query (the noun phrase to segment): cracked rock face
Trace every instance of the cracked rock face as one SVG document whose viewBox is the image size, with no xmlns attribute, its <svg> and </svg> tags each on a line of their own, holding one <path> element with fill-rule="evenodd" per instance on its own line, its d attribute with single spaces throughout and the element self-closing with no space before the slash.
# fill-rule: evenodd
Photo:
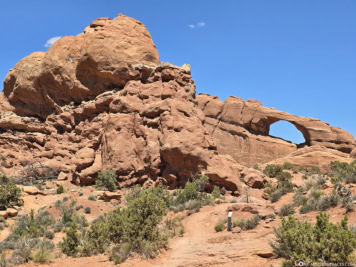
<svg viewBox="0 0 356 267">
<path fill-rule="evenodd" d="M 240 172 L 247 176 L 250 171 L 242 165 L 253 165 L 283 157 L 298 150 L 296 145 L 268 136 L 269 126 L 279 120 L 291 121 L 304 135 L 308 146 L 325 146 L 347 157 L 355 145 L 353 137 L 344 131 L 317 120 L 299 117 L 264 107 L 257 101 L 246 101 L 233 97 L 229 98 L 223 103 L 218 98 L 206 95 L 195 96 L 195 84 L 191 77 L 189 65 L 177 66 L 160 62 L 159 55 L 149 33 L 142 23 L 120 14 L 116 19 L 100 18 L 93 22 L 79 35 L 60 39 L 46 52 L 33 53 L 19 62 L 9 73 L 4 82 L 4 91 L 0 95 L 0 153 L 6 160 L 6 166 L 1 167 L 3 172 L 9 175 L 22 169 L 30 162 L 38 162 L 58 170 L 62 176 L 82 184 L 94 183 L 99 171 L 109 169 L 116 171 L 120 188 L 137 184 L 149 184 L 164 183 L 170 188 L 179 187 L 194 175 L 204 174 L 208 176 L 211 184 L 223 187 L 232 194 L 239 195 L 241 191 Z"/>
</svg>

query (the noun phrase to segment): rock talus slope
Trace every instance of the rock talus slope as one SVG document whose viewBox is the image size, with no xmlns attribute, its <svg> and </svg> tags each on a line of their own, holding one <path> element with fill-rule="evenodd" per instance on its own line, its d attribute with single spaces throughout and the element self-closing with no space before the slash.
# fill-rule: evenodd
<svg viewBox="0 0 356 267">
<path fill-rule="evenodd" d="M 0 96 L 0 154 L 7 160 L 2 172 L 14 175 L 30 162 L 39 162 L 59 170 L 62 176 L 84 184 L 93 183 L 99 171 L 109 168 L 116 171 L 121 188 L 137 183 L 155 184 L 160 181 L 173 189 L 183 184 L 193 175 L 204 174 L 208 176 L 211 183 L 225 188 L 237 196 L 241 190 L 240 173 L 246 173 L 246 167 L 284 157 L 299 150 L 296 145 L 268 136 L 270 125 L 279 120 L 285 120 L 294 124 L 303 134 L 306 140 L 305 146 L 320 146 L 338 152 L 345 160 L 355 153 L 355 141 L 351 134 L 315 119 L 299 117 L 262 106 L 258 101 L 245 101 L 232 96 L 223 103 L 216 97 L 205 95 L 195 96 L 195 86 L 189 65 L 178 66 L 160 62 L 159 55 L 149 33 L 143 24 L 136 20 L 122 15 L 112 19 L 100 18 L 90 24 L 80 35 L 61 38 L 46 52 L 36 52 L 21 60 L 9 73 L 5 79 L 3 92 Z"/>
</svg>

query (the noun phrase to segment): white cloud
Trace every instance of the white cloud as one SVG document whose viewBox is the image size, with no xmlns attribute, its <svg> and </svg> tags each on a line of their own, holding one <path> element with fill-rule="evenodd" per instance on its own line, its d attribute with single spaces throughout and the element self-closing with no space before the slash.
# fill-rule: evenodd
<svg viewBox="0 0 356 267">
<path fill-rule="evenodd" d="M 197 27 L 203 27 L 207 24 L 204 22 L 199 22 L 198 24 L 197 22 Z"/>
<path fill-rule="evenodd" d="M 206 23 L 204 22 L 199 22 L 195 24 L 189 24 L 188 27 L 192 29 L 197 28 L 201 28 L 205 27 Z"/>
<path fill-rule="evenodd" d="M 43 46 L 47 47 L 51 47 L 54 43 L 55 42 L 63 37 L 61 36 L 55 36 L 57 37 L 53 37 L 48 40 L 47 41 L 45 45 Z"/>
</svg>

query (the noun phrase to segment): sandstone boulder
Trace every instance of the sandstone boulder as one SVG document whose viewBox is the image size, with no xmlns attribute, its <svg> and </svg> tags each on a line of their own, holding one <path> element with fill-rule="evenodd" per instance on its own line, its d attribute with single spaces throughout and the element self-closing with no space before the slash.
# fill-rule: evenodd
<svg viewBox="0 0 356 267">
<path fill-rule="evenodd" d="M 122 89 L 129 80 L 140 80 L 142 73 L 134 68 L 139 64 L 156 67 L 160 64 L 159 55 L 148 31 L 141 22 L 120 14 L 116 19 L 101 18 L 90 24 L 83 33 L 76 36 L 64 37 L 54 43 L 47 53 L 41 52 L 34 53 L 20 61 L 9 73 L 4 82 L 4 94 L 15 109 L 19 114 L 34 115 L 43 118 L 54 112 L 61 113 L 61 107 L 72 102 L 79 102 L 92 98 L 109 89 Z"/>
</svg>

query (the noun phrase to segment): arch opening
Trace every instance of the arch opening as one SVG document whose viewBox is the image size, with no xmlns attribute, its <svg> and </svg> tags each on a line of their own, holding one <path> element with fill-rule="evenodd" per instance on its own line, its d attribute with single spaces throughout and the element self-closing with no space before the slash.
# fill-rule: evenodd
<svg viewBox="0 0 356 267">
<path fill-rule="evenodd" d="M 302 134 L 304 133 L 296 127 L 298 127 L 299 126 L 293 124 L 293 123 L 286 121 L 280 120 L 273 123 L 269 126 L 269 136 L 276 138 L 278 138 L 291 143 L 296 144 L 298 148 L 308 145 L 308 137 L 304 135 L 307 133 Z"/>
</svg>

